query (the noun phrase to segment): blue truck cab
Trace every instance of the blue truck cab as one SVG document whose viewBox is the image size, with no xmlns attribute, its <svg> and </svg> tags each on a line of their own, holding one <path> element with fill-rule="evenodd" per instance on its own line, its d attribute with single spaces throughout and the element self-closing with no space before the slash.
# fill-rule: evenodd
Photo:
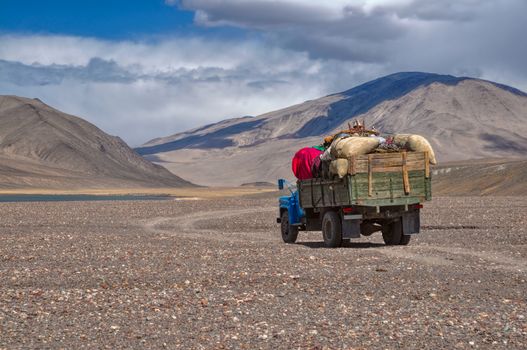
<svg viewBox="0 0 527 350">
<path fill-rule="evenodd" d="M 276 222 L 281 224 L 282 239 L 287 243 L 294 243 L 297 238 L 299 229 L 302 225 L 302 220 L 305 216 L 305 212 L 300 205 L 299 200 L 299 194 L 296 186 L 283 179 L 278 179 L 278 188 L 282 190 L 287 187 L 291 194 L 289 195 L 279 197 L 279 215 Z"/>
</svg>

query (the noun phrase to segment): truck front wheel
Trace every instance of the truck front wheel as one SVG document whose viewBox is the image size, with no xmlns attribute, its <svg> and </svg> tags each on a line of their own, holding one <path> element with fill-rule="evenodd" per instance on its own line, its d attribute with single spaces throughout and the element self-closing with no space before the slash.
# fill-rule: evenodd
<svg viewBox="0 0 527 350">
<path fill-rule="evenodd" d="M 323 237 L 325 245 L 330 248 L 339 247 L 342 245 L 342 227 L 340 218 L 339 214 L 333 211 L 328 211 L 323 215 L 322 229 Z"/>
<path fill-rule="evenodd" d="M 288 211 L 284 211 L 281 216 L 281 230 L 282 238 L 285 243 L 295 243 L 297 239 L 298 233 L 298 228 L 297 226 L 293 226 L 289 224 L 289 216 Z"/>
<path fill-rule="evenodd" d="M 402 224 L 401 220 L 397 220 L 388 224 L 382 225 L 382 236 L 384 241 L 386 245 L 406 245 L 410 242 L 411 236 L 409 235 L 404 235 L 403 232 Z"/>
</svg>

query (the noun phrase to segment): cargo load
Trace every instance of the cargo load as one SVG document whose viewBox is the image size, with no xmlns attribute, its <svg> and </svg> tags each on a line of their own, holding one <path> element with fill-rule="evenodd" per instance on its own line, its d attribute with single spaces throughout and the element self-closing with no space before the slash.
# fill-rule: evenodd
<svg viewBox="0 0 527 350">
<path fill-rule="evenodd" d="M 402 134 L 384 135 L 374 129 L 369 130 L 365 128 L 363 123 L 356 121 L 353 126 L 349 125 L 349 129 L 340 131 L 336 134 L 325 137 L 321 145 L 302 149 L 298 151 L 293 159 L 293 172 L 299 181 L 314 178 L 320 178 L 325 179 L 342 178 L 349 174 L 357 164 L 358 157 L 376 154 L 396 153 L 388 163 L 395 165 L 394 159 L 400 159 L 399 165 L 408 162 L 412 164 L 418 158 L 422 159 L 420 166 L 425 162 L 432 165 L 437 165 L 435 153 L 428 140 L 424 136 L 413 134 Z M 412 153 L 420 153 L 421 155 L 415 157 Z M 380 164 L 381 160 L 377 157 L 376 162 Z"/>
<path fill-rule="evenodd" d="M 351 136 L 336 139 L 332 144 L 331 150 L 332 154 L 335 158 L 347 158 L 351 156 L 354 156 L 366 154 L 373 152 L 379 145 L 380 143 L 378 139 L 373 137 Z"/>
<path fill-rule="evenodd" d="M 394 136 L 393 139 L 395 144 L 399 145 L 402 149 L 406 149 L 410 151 L 419 152 L 428 152 L 430 164 L 434 165 L 438 164 L 435 157 L 435 154 L 430 144 L 427 139 L 420 135 L 400 134 Z"/>
<path fill-rule="evenodd" d="M 313 178 L 313 167 L 316 162 L 317 164 L 317 168 L 320 161 L 320 156 L 323 152 L 319 149 L 314 147 L 308 147 L 300 149 L 294 156 L 292 163 L 292 170 L 297 179 L 302 180 Z"/>
</svg>

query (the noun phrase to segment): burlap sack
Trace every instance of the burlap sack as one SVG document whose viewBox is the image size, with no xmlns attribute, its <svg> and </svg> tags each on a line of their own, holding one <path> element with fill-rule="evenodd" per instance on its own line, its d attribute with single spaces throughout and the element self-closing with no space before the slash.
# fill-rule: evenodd
<svg viewBox="0 0 527 350">
<path fill-rule="evenodd" d="M 408 147 L 407 146 L 408 140 L 411 135 L 412 134 L 397 134 L 393 136 L 393 142 L 398 146 L 402 148 Z"/>
<path fill-rule="evenodd" d="M 438 164 L 436 159 L 435 154 L 430 144 L 427 139 L 422 136 L 418 135 L 403 134 L 399 134 L 394 136 L 394 141 L 398 146 L 406 148 L 411 151 L 420 152 L 428 152 L 429 156 L 430 164 L 434 165 Z"/>
<path fill-rule="evenodd" d="M 348 169 L 348 160 L 346 159 L 341 158 L 331 161 L 330 164 L 329 171 L 331 175 L 338 175 L 340 179 L 347 175 Z"/>
<path fill-rule="evenodd" d="M 353 156 L 363 155 L 371 152 L 379 146 L 379 141 L 377 138 L 367 137 L 348 137 L 335 140 L 332 145 L 331 150 L 331 154 L 336 158 L 347 158 Z"/>
<path fill-rule="evenodd" d="M 434 165 L 438 164 L 436 159 L 435 154 L 430 144 L 427 139 L 426 140 L 423 136 L 417 135 L 411 135 L 408 140 L 408 144 L 410 149 L 417 152 L 428 152 L 429 156 L 430 164 Z"/>
</svg>

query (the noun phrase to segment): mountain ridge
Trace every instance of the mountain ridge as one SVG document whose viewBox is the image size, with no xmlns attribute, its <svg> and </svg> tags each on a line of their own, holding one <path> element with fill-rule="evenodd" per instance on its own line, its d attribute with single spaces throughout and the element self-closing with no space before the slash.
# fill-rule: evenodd
<svg viewBox="0 0 527 350">
<path fill-rule="evenodd" d="M 281 138 L 302 138 L 312 136 L 321 136 L 336 129 L 336 125 L 340 125 L 348 120 L 362 115 L 385 101 L 399 98 L 411 92 L 420 87 L 425 87 L 435 83 L 453 86 L 467 80 L 491 84 L 519 96 L 527 97 L 527 94 L 515 88 L 485 80 L 466 77 L 455 77 L 451 75 L 441 75 L 432 73 L 412 72 L 402 72 L 375 79 L 342 92 L 328 95 L 317 99 L 308 101 L 254 117 L 233 118 L 210 124 L 187 131 L 164 137 L 160 137 L 147 142 L 142 146 L 135 149 L 138 153 L 144 155 L 175 150 L 186 147 L 197 148 L 205 147 L 216 148 L 247 145 L 247 143 L 238 143 L 226 138 L 219 139 L 215 136 L 230 136 L 243 129 L 252 129 L 265 123 L 266 116 L 274 114 L 287 114 L 288 110 L 322 101 L 332 102 L 331 107 L 325 116 L 322 110 L 321 115 L 311 119 L 294 132 L 270 136 L 277 136 Z M 221 130 L 206 134 L 208 138 L 213 140 L 206 144 L 196 139 L 196 132 L 221 127 Z M 181 136 L 188 135 L 189 139 L 183 141 Z M 165 147 L 159 147 L 162 143 Z M 244 121 L 243 125 L 239 121 Z"/>
<path fill-rule="evenodd" d="M 375 127 L 385 133 L 417 133 L 429 138 L 441 162 L 488 157 L 513 157 L 524 156 L 527 151 L 527 110 L 527 94 L 515 88 L 479 79 L 417 72 L 403 72 L 376 79 L 340 93 L 329 95 L 255 117 L 231 119 L 151 141 L 136 150 L 148 159 L 163 165 L 182 177 L 197 173 L 197 183 L 221 185 L 236 185 L 234 174 L 228 168 L 239 168 L 240 183 L 275 180 L 274 176 L 292 178 L 289 162 L 295 150 L 301 147 L 320 143 L 322 137 L 343 128 L 354 118 L 366 119 L 367 125 Z M 256 161 L 258 165 L 248 166 Z"/>
<path fill-rule="evenodd" d="M 151 163 L 139 156 L 120 138 L 108 135 L 94 125 L 78 117 L 60 112 L 39 100 L 15 96 L 0 96 L 0 157 L 2 161 L 0 168 L 1 181 L 0 186 L 4 187 L 21 186 L 61 187 L 61 182 L 64 186 L 82 187 L 83 183 L 93 187 L 118 186 L 190 186 L 191 184 L 169 172 L 161 166 Z M 18 173 L 17 177 L 12 176 Z"/>
</svg>

